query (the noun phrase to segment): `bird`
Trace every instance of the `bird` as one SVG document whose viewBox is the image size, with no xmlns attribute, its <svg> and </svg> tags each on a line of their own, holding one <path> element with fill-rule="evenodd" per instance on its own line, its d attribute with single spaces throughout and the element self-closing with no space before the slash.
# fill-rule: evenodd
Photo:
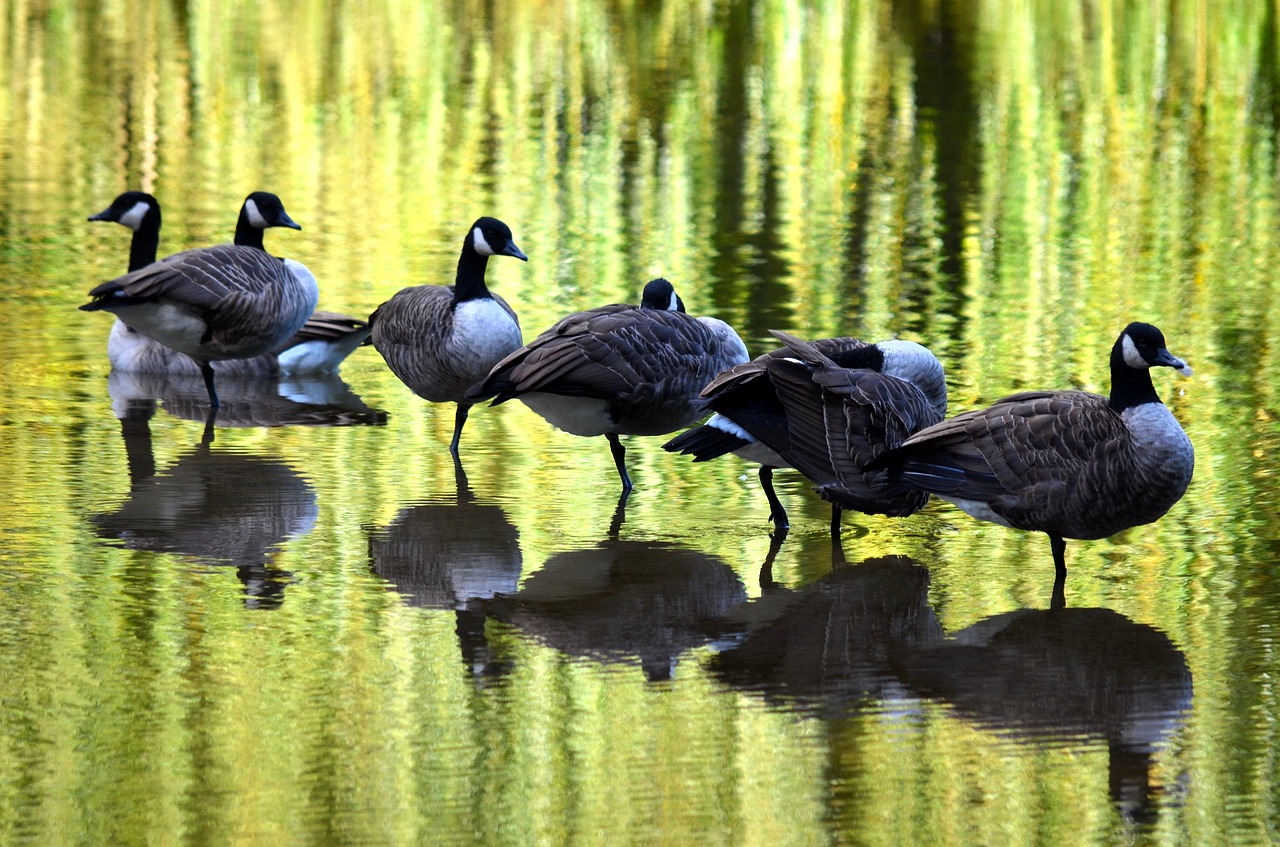
<svg viewBox="0 0 1280 847">
<path fill-rule="evenodd" d="M 619 435 L 658 436 L 690 425 L 706 414 L 706 400 L 699 395 L 702 388 L 721 371 L 749 360 L 746 346 L 731 326 L 715 318 L 690 316 L 670 281 L 658 277 L 645 285 L 640 305 L 613 304 L 569 315 L 497 364 L 485 379 L 466 393 L 473 403 L 493 397 L 493 406 L 517 397 L 555 427 L 580 437 L 606 436 L 622 485 L 623 502 L 634 486 L 625 468 L 625 449 Z"/>
<path fill-rule="evenodd" d="M 257 377 L 284 374 L 336 373 L 343 360 L 368 337 L 369 331 L 365 321 L 333 312 L 315 311 L 299 331 L 274 351 L 250 358 L 224 360 L 218 365 L 218 373 L 230 377 Z M 108 359 L 114 369 L 128 372 L 179 375 L 200 375 L 200 367 L 194 360 L 129 327 L 124 321 L 116 319 L 108 339 Z M 134 271 L 156 261 L 161 223 L 161 206 L 153 195 L 137 191 L 129 191 L 121 194 L 103 211 L 89 217 L 89 221 L 117 222 L 133 231 L 128 270 Z M 245 239 L 242 246 L 261 246 L 261 231 L 251 227 L 237 235 Z"/>
<path fill-rule="evenodd" d="M 373 332 L 369 340 L 395 375 L 418 396 L 435 403 L 456 403 L 455 425 L 449 451 L 458 456 L 461 433 L 473 403 L 464 397 L 468 389 L 487 375 L 492 367 L 523 343 L 517 315 L 504 299 L 490 291 L 484 279 L 489 256 L 509 256 L 528 262 L 528 257 L 518 248 L 508 225 L 493 217 L 480 217 L 468 230 L 460 253 L 454 286 L 428 285 L 405 287 L 375 309 L 368 320 Z"/>
<path fill-rule="evenodd" d="M 715 414 L 706 422 L 663 444 L 665 450 L 695 456 L 694 461 L 707 461 L 731 452 L 760 465 L 759 477 L 770 506 L 770 518 L 779 534 L 789 529 L 788 516 L 772 485 L 773 469 L 794 467 L 819 486 L 820 494 L 833 504 L 831 531 L 838 535 L 842 508 L 900 516 L 916 512 L 928 498 L 911 494 L 890 499 L 868 490 L 859 466 L 885 450 L 899 445 L 910 432 L 943 420 L 948 403 L 944 367 L 928 349 L 912 341 L 892 340 L 871 343 L 848 337 L 828 338 L 806 342 L 781 331 L 770 332 L 785 345 L 720 374 L 701 392 Z"/>
<path fill-rule="evenodd" d="M 212 361 L 253 357 L 274 349 L 301 328 L 318 304 L 318 286 L 314 276 L 301 262 L 271 256 L 262 248 L 262 230 L 271 225 L 302 229 L 288 215 L 277 195 L 256 191 L 244 199 L 236 229 L 236 243 L 187 250 L 146 265 L 90 290 L 91 301 L 79 307 L 84 311 L 111 311 L 129 326 L 175 350 L 191 357 L 200 367 L 212 411 L 218 408 Z"/>
<path fill-rule="evenodd" d="M 1161 518 L 1186 492 L 1194 470 L 1194 447 L 1181 425 L 1157 395 L 1151 377 L 1152 367 L 1169 367 L 1188 377 L 1192 368 L 1168 351 L 1163 333 L 1150 323 L 1132 322 L 1120 333 L 1110 353 L 1111 396 L 1070 390 L 1021 392 L 1004 398 L 986 408 L 961 414 L 915 433 L 899 447 L 878 457 L 869 468 L 884 473 L 883 484 L 929 493 L 954 504 L 973 517 L 1013 528 L 1047 533 L 1055 566 L 1055 593 L 1066 579 L 1065 539 L 1096 540 Z"/>
</svg>

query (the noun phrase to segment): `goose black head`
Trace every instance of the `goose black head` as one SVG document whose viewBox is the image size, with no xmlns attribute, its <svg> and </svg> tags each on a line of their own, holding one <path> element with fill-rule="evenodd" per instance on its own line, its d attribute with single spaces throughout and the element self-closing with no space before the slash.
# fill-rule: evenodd
<svg viewBox="0 0 1280 847">
<path fill-rule="evenodd" d="M 284 227 L 301 230 L 301 226 L 291 219 L 278 196 L 268 192 L 253 192 L 245 199 L 241 212 L 241 220 L 256 229 L 261 230 L 271 227 Z"/>
<path fill-rule="evenodd" d="M 469 245 L 476 254 L 486 257 L 496 255 L 510 256 L 528 262 L 527 257 L 514 242 L 510 228 L 500 220 L 490 217 L 481 217 L 474 222 L 464 243 Z"/>
<path fill-rule="evenodd" d="M 656 278 L 647 283 L 643 291 L 640 307 L 648 309 L 685 312 L 685 307 L 682 300 L 676 293 L 672 284 L 664 278 Z"/>
<path fill-rule="evenodd" d="M 160 224 L 161 213 L 159 204 L 152 195 L 138 191 L 129 191 L 118 195 L 108 208 L 89 217 L 88 221 L 105 221 L 118 223 L 136 232 L 143 226 L 144 222 L 152 222 L 157 229 Z"/>
<path fill-rule="evenodd" d="M 1150 324 L 1139 322 L 1133 322 L 1126 327 L 1117 341 L 1113 357 L 1118 355 L 1125 365 L 1134 369 L 1148 369 L 1159 366 L 1172 367 L 1184 376 L 1190 376 L 1193 370 L 1182 360 L 1174 356 L 1166 349 L 1164 336 L 1158 328 Z"/>
</svg>

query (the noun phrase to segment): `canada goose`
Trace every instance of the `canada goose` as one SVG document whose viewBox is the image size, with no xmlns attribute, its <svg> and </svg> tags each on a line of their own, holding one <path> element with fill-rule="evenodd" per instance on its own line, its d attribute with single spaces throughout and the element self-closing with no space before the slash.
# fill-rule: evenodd
<svg viewBox="0 0 1280 847">
<path fill-rule="evenodd" d="M 633 486 L 624 464 L 625 450 L 618 435 L 661 435 L 689 425 L 705 414 L 706 401 L 698 393 L 717 373 L 748 360 L 747 349 L 735 331 L 720 319 L 689 316 L 670 282 L 660 278 L 647 283 L 640 306 L 617 304 L 571 314 L 496 365 L 486 379 L 466 393 L 473 403 L 492 397 L 494 406 L 516 397 L 554 426 L 572 434 L 587 437 L 606 435 L 622 483 L 624 500 Z"/>
<path fill-rule="evenodd" d="M 892 340 L 870 343 L 847 337 L 804 341 L 777 330 L 771 333 L 786 345 L 719 375 L 701 392 L 716 413 L 708 422 L 669 441 L 663 448 L 695 456 L 694 461 L 705 461 L 730 452 L 761 464 L 760 481 L 770 504 L 770 517 L 779 533 L 788 529 L 788 517 L 772 486 L 772 468 L 794 467 L 818 486 L 820 494 L 833 505 L 832 532 L 838 533 L 842 508 L 899 516 L 913 513 L 927 501 L 927 495 L 907 491 L 892 497 L 869 490 L 861 466 L 887 449 L 897 446 L 912 432 L 942 420 L 948 403 L 943 365 L 925 347 L 911 341 Z"/>
<path fill-rule="evenodd" d="M 1189 376 L 1191 369 L 1167 350 L 1162 332 L 1148 323 L 1129 323 L 1113 346 L 1110 362 L 1112 384 L 1110 398 L 1079 391 L 1042 391 L 1013 394 L 984 409 L 962 414 L 912 435 L 901 447 L 878 458 L 872 467 L 886 469 L 888 486 L 905 486 L 946 499 L 976 518 L 1015 528 L 1045 532 L 1050 538 L 1058 585 L 1065 579 L 1065 538 L 1098 539 L 1160 518 L 1182 497 L 1192 477 L 1195 450 L 1181 426 L 1155 392 L 1149 369 L 1164 365 Z"/>
<path fill-rule="evenodd" d="M 247 358 L 269 352 L 294 334 L 314 311 L 318 298 L 318 285 L 308 269 L 296 261 L 272 257 L 262 249 L 262 230 L 270 225 L 301 229 L 287 214 L 277 196 L 265 192 L 254 192 L 245 199 L 237 224 L 235 244 L 187 250 L 134 270 L 124 276 L 97 286 L 89 293 L 92 300 L 80 309 L 111 311 L 131 327 L 194 359 L 201 369 L 212 408 L 218 407 L 212 361 Z"/>
<path fill-rule="evenodd" d="M 527 262 L 527 257 L 516 245 L 508 225 L 493 217 L 482 217 L 475 221 L 464 238 L 453 286 L 430 285 L 406 287 L 376 309 L 368 320 L 373 332 L 370 341 L 384 359 L 392 372 L 416 394 L 431 402 L 455 402 L 455 426 L 449 450 L 457 456 L 460 438 L 472 402 L 464 398 L 468 388 L 484 378 L 498 361 L 521 345 L 522 337 L 515 311 L 499 296 L 491 293 L 484 282 L 489 256 L 511 256 Z"/>
<path fill-rule="evenodd" d="M 223 377 L 248 377 L 299 374 L 336 373 L 342 361 L 369 336 L 367 322 L 333 312 L 316 311 L 298 331 L 275 351 L 250 358 L 224 360 L 216 369 Z M 179 375 L 200 375 L 201 368 L 194 360 L 129 327 L 118 318 L 112 327 L 108 342 L 108 357 L 113 369 L 131 372 Z M 128 271 L 134 271 L 155 261 L 161 223 L 160 205 L 152 195 L 131 190 L 119 195 L 106 210 L 89 217 L 90 221 L 116 222 L 133 230 Z M 242 246 L 261 246 L 261 231 L 251 226 L 245 230 L 238 229 L 237 236 L 246 239 Z"/>
</svg>

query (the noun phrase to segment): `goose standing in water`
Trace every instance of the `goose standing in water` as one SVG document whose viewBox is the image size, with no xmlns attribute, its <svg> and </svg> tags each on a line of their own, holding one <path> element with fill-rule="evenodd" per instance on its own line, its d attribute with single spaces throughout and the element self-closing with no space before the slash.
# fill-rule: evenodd
<svg viewBox="0 0 1280 847">
<path fill-rule="evenodd" d="M 1191 369 L 1167 350 L 1162 332 L 1148 323 L 1130 323 L 1116 340 L 1109 358 L 1112 384 L 1110 398 L 1079 391 L 1038 391 L 1013 394 L 984 409 L 962 414 L 916 433 L 900 447 L 875 461 L 889 486 L 929 493 L 949 501 L 976 518 L 1019 529 L 1045 532 L 1050 539 L 1058 587 L 1066 579 L 1065 539 L 1097 539 L 1159 519 L 1183 496 L 1193 475 L 1194 450 L 1181 425 L 1156 394 L 1151 377 L 1152 367 L 1165 366 L 1189 376 Z"/>
<path fill-rule="evenodd" d="M 249 358 L 224 360 L 216 370 L 224 376 L 237 378 L 295 374 L 336 373 L 341 363 L 370 334 L 366 322 L 333 312 L 316 311 L 298 331 L 273 352 Z M 112 328 L 108 343 L 108 357 L 113 369 L 127 372 L 179 375 L 200 375 L 201 368 L 194 360 L 129 327 L 118 318 Z M 161 221 L 161 207 L 152 195 L 135 191 L 120 194 L 108 208 L 87 220 L 119 223 L 133 231 L 128 270 L 135 271 L 156 261 Z M 249 229 L 237 229 L 237 245 L 262 247 L 262 232 L 253 228 L 251 219 Z M 265 216 L 254 219 L 266 224 Z"/>
<path fill-rule="evenodd" d="M 219 407 L 211 362 L 254 357 L 275 349 L 303 326 L 318 302 L 318 283 L 307 268 L 294 260 L 273 257 L 264 250 L 262 231 L 269 226 L 301 227 L 289 218 L 277 196 L 257 191 L 245 199 L 236 228 L 236 243 L 183 251 L 102 284 L 90 291 L 91 301 L 80 309 L 110 311 L 132 328 L 193 359 L 200 368 L 212 409 Z M 157 213 L 156 236 L 158 240 L 159 217 Z"/>
<path fill-rule="evenodd" d="M 484 282 L 489 256 L 511 256 L 527 262 L 527 256 L 517 247 L 508 226 L 496 218 L 483 217 L 474 222 L 464 239 L 453 286 L 428 285 L 404 288 L 375 310 L 368 320 L 373 332 L 370 340 L 394 374 L 416 394 L 433 403 L 453 402 L 457 405 L 450 451 L 457 457 L 461 433 L 473 401 L 464 398 L 468 388 L 483 379 L 497 362 L 521 345 L 522 337 L 515 311 L 499 296 L 491 293 Z"/>
<path fill-rule="evenodd" d="M 862 466 L 883 452 L 901 444 L 909 434 L 943 419 L 948 404 L 943 366 L 931 352 L 915 342 L 895 340 L 870 343 L 847 337 L 804 341 L 778 331 L 771 332 L 786 345 L 722 373 L 701 392 L 715 414 L 708 422 L 666 442 L 663 449 L 694 455 L 694 461 L 706 461 L 731 452 L 761 464 L 760 479 L 770 506 L 770 518 L 780 534 L 789 529 L 788 517 L 772 485 L 772 469 L 792 466 L 817 485 L 823 498 L 833 503 L 831 531 L 838 535 L 842 508 L 901 517 L 916 512 L 927 500 L 927 495 L 908 491 L 891 495 L 871 489 Z"/>
<path fill-rule="evenodd" d="M 633 487 L 624 463 L 625 451 L 619 435 L 658 436 L 692 424 L 706 413 L 706 401 L 699 393 L 719 372 L 749 360 L 747 350 L 739 335 L 724 322 L 714 318 L 689 316 L 670 282 L 660 278 L 647 283 L 640 306 L 617 304 L 571 314 L 499 363 L 485 379 L 466 394 L 474 403 L 492 397 L 494 406 L 516 397 L 555 427 L 582 437 L 606 436 L 626 497 Z"/>
</svg>

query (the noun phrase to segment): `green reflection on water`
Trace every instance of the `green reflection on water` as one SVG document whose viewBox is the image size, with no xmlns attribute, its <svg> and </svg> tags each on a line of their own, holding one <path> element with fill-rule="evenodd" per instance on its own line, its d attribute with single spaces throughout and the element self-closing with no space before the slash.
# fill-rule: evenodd
<svg viewBox="0 0 1280 847">
<path fill-rule="evenodd" d="M 0 512 L 0 840 L 22 843 L 716 842 L 721 843 L 1266 843 L 1279 824 L 1274 751 L 1278 525 L 1276 129 L 1280 82 L 1274 3 L 719 3 L 13 3 L 0 22 L 0 295 L 12 328 L 1 339 L 0 404 L 9 505 Z M 490 283 L 518 308 L 528 338 L 569 310 L 634 298 L 650 275 L 671 277 L 693 311 L 728 319 L 759 352 L 773 327 L 809 335 L 910 336 L 928 343 L 945 362 L 957 412 L 1028 386 L 1107 390 L 1106 355 L 1118 329 L 1133 318 L 1157 322 L 1197 375 L 1156 385 L 1197 444 L 1196 482 L 1164 520 L 1104 542 L 1071 544 L 1070 606 L 1105 606 L 1169 634 L 1195 678 L 1194 710 L 1151 765 L 1160 816 L 1145 830 L 1122 818 L 1109 796 L 1106 746 L 1007 743 L 936 701 L 871 703 L 839 716 L 805 717 L 713 679 L 706 645 L 679 657 L 672 682 L 646 683 L 638 665 L 573 658 L 498 620 L 483 629 L 497 679 L 468 675 L 452 610 L 410 607 L 369 569 L 369 536 L 411 504 L 454 496 L 450 410 L 421 404 L 364 350 L 342 372 L 368 405 L 390 412 L 385 428 L 220 429 L 213 450 L 289 469 L 315 493 L 314 526 L 265 544 L 259 565 L 283 593 L 278 609 L 256 609 L 234 570 L 190 550 L 150 551 L 96 537 L 89 517 L 117 511 L 134 495 L 106 387 L 105 322 L 75 310 L 89 286 L 124 270 L 125 233 L 83 221 L 126 187 L 154 191 L 165 205 L 162 252 L 229 239 L 238 202 L 256 187 L 279 192 L 304 231 L 272 235 L 270 249 L 306 262 L 322 282 L 322 306 L 364 316 L 403 284 L 450 281 L 464 229 L 481 212 L 503 217 L 532 261 L 490 268 Z M 554 556 L 603 541 L 617 486 L 605 446 L 570 438 L 515 405 L 474 411 L 462 445 L 472 489 L 518 530 L 526 581 Z M 1014 608 L 1047 606 L 1050 566 L 1045 539 L 976 523 L 937 503 L 909 521 L 849 516 L 848 559 L 908 554 L 930 570 L 929 607 L 949 634 Z M 733 460 L 690 466 L 647 441 L 629 448 L 636 487 L 622 537 L 679 544 L 727 563 L 755 599 L 768 546 L 765 506 L 751 468 Z M 773 575 L 799 589 L 831 570 L 824 508 L 792 474 L 777 474 L 795 526 Z M 157 469 L 172 474 L 199 441 L 199 425 L 161 413 L 150 421 Z"/>
</svg>

